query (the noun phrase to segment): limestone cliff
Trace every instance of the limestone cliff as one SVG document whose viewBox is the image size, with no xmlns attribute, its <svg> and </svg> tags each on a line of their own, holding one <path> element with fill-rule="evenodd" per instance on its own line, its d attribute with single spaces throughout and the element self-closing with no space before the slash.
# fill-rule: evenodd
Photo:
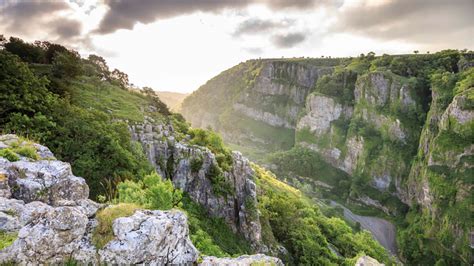
<svg viewBox="0 0 474 266">
<path fill-rule="evenodd" d="M 218 165 L 215 155 L 208 148 L 188 144 L 185 138 L 178 141 L 173 127 L 169 124 L 155 121 L 148 117 L 145 123 L 131 126 L 132 139 L 141 142 L 146 155 L 161 176 L 169 178 L 175 186 L 183 190 L 196 202 L 206 208 L 210 215 L 223 218 L 234 231 L 243 235 L 257 250 L 261 248 L 261 228 L 257 212 L 250 209 L 257 204 L 256 186 L 254 181 L 253 172 L 248 160 L 238 152 L 232 152 L 232 166 L 230 170 L 223 172 L 225 182 L 230 185 L 230 193 L 220 193 L 214 189 L 210 176 Z"/>
<path fill-rule="evenodd" d="M 254 60 L 241 64 L 220 74 L 191 95 L 183 102 L 183 113 L 194 126 L 211 126 L 222 134 L 227 142 L 255 160 L 265 163 L 276 172 L 312 195 L 324 194 L 333 198 L 337 194 L 349 204 L 372 207 L 395 217 L 404 217 L 408 211 L 419 220 L 409 217 L 403 226 L 411 230 L 420 226 L 426 238 L 435 242 L 429 249 L 426 244 L 419 244 L 418 248 L 426 251 L 417 262 L 439 256 L 453 263 L 468 261 L 469 227 L 461 216 L 471 214 L 467 203 L 472 195 L 473 115 L 473 52 L 447 50 L 432 55 L 368 56 L 340 59 Z M 412 248 L 406 239 L 403 249 L 408 250 Z M 290 156 L 300 156 L 299 161 L 289 160 Z M 441 218 L 439 222 L 429 222 L 435 217 Z M 267 156 L 272 150 L 278 153 Z M 417 260 L 407 255 L 409 260 Z"/>
<path fill-rule="evenodd" d="M 304 59 L 291 61 L 272 59 L 268 60 L 250 60 L 224 72 L 203 86 L 187 98 L 183 104 L 182 112 L 185 117 L 193 126 L 205 128 L 209 126 L 219 131 L 227 142 L 233 144 L 247 146 L 251 145 L 258 146 L 266 150 L 272 150 L 291 147 L 293 143 L 293 130 L 296 126 L 299 113 L 303 110 L 307 96 L 317 80 L 322 76 L 332 72 L 332 66 L 337 64 L 338 60 L 329 60 L 323 63 Z"/>
</svg>

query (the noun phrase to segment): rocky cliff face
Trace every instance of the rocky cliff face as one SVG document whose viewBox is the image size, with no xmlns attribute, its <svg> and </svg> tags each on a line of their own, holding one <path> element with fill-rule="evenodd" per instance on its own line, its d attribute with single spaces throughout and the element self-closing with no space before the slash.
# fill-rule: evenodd
<svg viewBox="0 0 474 266">
<path fill-rule="evenodd" d="M 336 61 L 325 64 L 316 64 L 303 60 L 297 60 L 290 62 L 283 60 L 252 60 L 241 64 L 225 72 L 210 81 L 199 90 L 188 97 L 183 105 L 182 114 L 196 127 L 205 127 L 210 126 L 220 132 L 228 143 L 246 146 L 245 144 L 259 146 L 266 150 L 272 150 L 282 148 L 289 148 L 293 143 L 293 131 L 297 124 L 298 115 L 304 108 L 306 99 L 311 89 L 319 78 L 333 71 L 332 66 Z M 208 106 L 201 106 L 203 102 L 213 102 Z M 274 138 L 275 134 L 283 137 L 278 139 Z"/>
<path fill-rule="evenodd" d="M 291 60 L 258 60 L 247 62 L 216 77 L 186 99 L 183 106 L 183 114 L 196 126 L 210 125 L 224 135 L 226 141 L 239 147 L 256 160 L 262 160 L 266 152 L 287 150 L 295 146 L 302 146 L 314 153 L 327 164 L 346 172 L 349 178 L 334 185 L 348 188 L 347 202 L 374 207 L 390 215 L 404 215 L 411 205 L 412 210 L 421 207 L 425 234 L 445 241 L 437 251 L 457 250 L 459 257 L 470 257 L 466 254 L 469 231 L 466 223 L 455 221 L 461 213 L 470 213 L 467 202 L 472 186 L 473 120 L 472 89 L 473 85 L 472 52 L 462 54 L 455 51 L 446 51 L 434 55 L 414 56 L 385 56 L 370 59 L 364 58 L 352 59 L 331 64 L 324 62 L 309 64 Z M 209 123 L 199 124 L 193 120 L 196 116 L 205 118 Z M 434 217 L 443 217 L 443 222 L 428 224 Z M 194 108 L 199 105 L 204 107 L 197 116 Z M 301 174 L 289 173 L 299 180 Z M 277 173 L 279 166 L 270 165 Z M 318 179 L 318 172 L 310 177 Z M 245 84 L 241 88 L 235 84 Z M 307 164 L 320 162 L 301 162 Z"/>
<path fill-rule="evenodd" d="M 411 146 L 418 141 L 419 129 L 412 127 L 418 122 L 412 114 L 416 112 L 422 112 L 422 107 L 408 81 L 394 74 L 385 72 L 373 72 L 358 77 L 354 85 L 354 100 L 350 102 L 342 102 L 340 98 L 315 92 L 307 98 L 305 115 L 299 120 L 296 134 L 298 144 L 305 146 L 319 153 L 327 163 L 363 180 L 379 191 L 386 192 L 393 186 L 393 195 L 403 194 L 403 189 L 400 185 L 402 179 L 408 175 L 410 167 L 409 158 L 414 155 L 414 150 Z M 372 199 L 367 195 L 353 195 L 354 200 L 379 208 L 385 212 L 394 214 L 397 210 L 385 207 L 376 199 Z"/>
<path fill-rule="evenodd" d="M 209 177 L 217 164 L 215 156 L 211 151 L 206 148 L 187 144 L 186 140 L 176 141 L 175 133 L 172 126 L 156 122 L 148 117 L 144 124 L 131 126 L 132 138 L 142 144 L 146 155 L 161 176 L 169 178 L 177 187 L 188 193 L 194 201 L 202 205 L 212 216 L 224 218 L 227 223 L 234 231 L 242 234 L 257 250 L 262 248 L 261 243 L 261 226 L 259 222 L 258 214 L 253 208 L 257 203 L 256 186 L 254 181 L 253 172 L 248 160 L 238 152 L 232 152 L 232 169 L 223 172 L 225 182 L 230 185 L 230 193 L 219 193 L 213 189 L 213 185 Z"/>
<path fill-rule="evenodd" d="M 71 260 L 84 264 L 98 265 L 101 263 L 127 265 L 135 264 L 166 265 L 189 265 L 198 263 L 199 252 L 190 241 L 186 215 L 179 210 L 163 211 L 137 210 L 133 215 L 115 219 L 112 226 L 114 238 L 99 250 L 92 242 L 92 234 L 98 223 L 95 217 L 97 210 L 108 207 L 88 199 L 88 187 L 83 178 L 72 175 L 69 164 L 56 160 L 47 147 L 25 141 L 14 135 L 2 135 L 0 139 L 0 150 L 9 151 L 0 157 L 0 232 L 16 236 L 12 243 L 0 251 L 0 263 L 12 263 L 33 265 L 44 264 L 62 264 Z M 270 263 L 274 265 L 283 265 L 279 259 L 259 254 L 237 258 L 223 258 L 205 257 L 201 265 L 221 265 L 225 263 L 232 265 L 248 265 L 256 263 Z M 237 164 L 230 175 L 237 175 L 246 170 L 246 161 L 236 154 Z M 34 149 L 26 156 L 16 153 L 16 149 L 28 146 Z"/>
</svg>

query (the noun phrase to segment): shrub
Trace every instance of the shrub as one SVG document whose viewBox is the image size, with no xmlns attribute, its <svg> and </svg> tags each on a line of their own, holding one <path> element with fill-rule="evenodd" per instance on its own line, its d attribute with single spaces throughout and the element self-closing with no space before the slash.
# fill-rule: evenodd
<svg viewBox="0 0 474 266">
<path fill-rule="evenodd" d="M 192 173 L 196 173 L 201 169 L 203 162 L 202 158 L 193 158 L 190 163 L 191 171 Z"/>
<path fill-rule="evenodd" d="M 175 188 L 170 180 L 163 180 L 156 172 L 144 177 L 143 181 L 133 182 L 135 181 L 127 181 L 117 184 L 119 197 L 118 198 L 119 202 L 138 204 L 146 208 L 164 210 L 168 210 L 179 205 L 182 198 L 182 191 Z"/>
<path fill-rule="evenodd" d="M 188 132 L 191 136 L 190 144 L 195 145 L 206 147 L 214 153 L 218 162 L 219 166 L 225 171 L 230 170 L 233 162 L 232 157 L 231 151 L 225 146 L 221 137 L 216 133 L 210 130 L 198 129 L 190 129 Z"/>
<path fill-rule="evenodd" d="M 114 220 L 120 217 L 127 217 L 132 215 L 136 210 L 140 209 L 140 206 L 136 204 L 124 203 L 119 203 L 121 204 L 110 206 L 96 213 L 96 217 L 98 221 L 98 226 L 94 229 L 92 237 L 92 241 L 95 246 L 99 249 L 103 248 L 106 244 L 114 238 L 113 230 L 112 225 Z"/>
<path fill-rule="evenodd" d="M 226 196 L 233 193 L 232 187 L 229 182 L 226 181 L 224 174 L 219 166 L 213 163 L 210 167 L 207 177 L 211 182 L 213 192 L 217 195 Z"/>
<path fill-rule="evenodd" d="M 19 156 L 10 149 L 9 148 L 5 148 L 0 150 L 0 157 L 4 157 L 5 158 L 11 162 L 18 161 L 20 159 Z"/>
</svg>

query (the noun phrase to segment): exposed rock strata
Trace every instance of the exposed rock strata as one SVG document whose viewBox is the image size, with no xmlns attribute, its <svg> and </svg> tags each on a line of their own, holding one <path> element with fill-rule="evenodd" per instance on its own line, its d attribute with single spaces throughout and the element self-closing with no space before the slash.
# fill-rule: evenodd
<svg viewBox="0 0 474 266">
<path fill-rule="evenodd" d="M 232 194 L 226 195 L 218 195 L 214 192 L 209 176 L 212 167 L 217 164 L 215 155 L 206 148 L 190 145 L 183 141 L 175 141 L 173 129 L 171 126 L 156 123 L 149 117 L 145 124 L 132 126 L 131 130 L 133 139 L 141 143 L 149 160 L 163 177 L 171 179 L 175 186 L 188 193 L 191 198 L 206 208 L 210 215 L 224 218 L 234 231 L 242 234 L 257 249 L 261 249 L 261 227 L 258 217 L 258 213 L 249 213 L 247 204 L 257 205 L 256 185 L 253 179 L 253 171 L 248 160 L 237 152 L 232 152 L 232 169 L 223 173 L 225 179 L 232 188 Z M 201 162 L 199 169 L 192 169 L 191 164 L 197 161 Z"/>
</svg>

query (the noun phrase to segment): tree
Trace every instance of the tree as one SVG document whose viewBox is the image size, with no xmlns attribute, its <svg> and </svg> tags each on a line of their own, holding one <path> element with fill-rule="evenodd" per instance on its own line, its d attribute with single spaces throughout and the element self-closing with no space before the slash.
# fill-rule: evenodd
<svg viewBox="0 0 474 266">
<path fill-rule="evenodd" d="M 9 52 L 17 55 L 24 61 L 30 63 L 45 63 L 44 50 L 40 47 L 36 46 L 32 44 L 26 43 L 22 40 L 14 37 L 10 37 L 8 42 L 3 45 L 5 49 Z"/>
<path fill-rule="evenodd" d="M 46 86 L 48 82 L 45 78 L 38 78 L 32 73 L 26 64 L 20 61 L 18 57 L 6 51 L 0 51 L 0 101 L 0 124 L 3 125 L 11 120 L 12 113 L 20 113 L 32 118 L 36 114 L 40 113 L 44 114 L 50 110 L 50 105 L 54 98 L 52 94 L 47 90 Z"/>
<path fill-rule="evenodd" d="M 109 68 L 106 61 L 103 57 L 91 54 L 88 58 L 89 61 L 96 66 L 96 69 L 99 76 L 102 80 L 110 80 L 110 73 Z"/>
<path fill-rule="evenodd" d="M 144 93 L 151 99 L 152 103 L 152 105 L 156 108 L 159 113 L 166 115 L 170 115 L 171 113 L 168 108 L 166 104 L 161 101 L 156 93 L 152 88 L 148 87 L 144 87 L 143 90 Z"/>
<path fill-rule="evenodd" d="M 44 55 L 45 63 L 50 64 L 54 63 L 53 62 L 54 57 L 59 53 L 66 53 L 70 51 L 65 47 L 64 46 L 46 41 L 36 41 L 34 42 L 35 46 L 39 47 L 44 51 Z"/>
<path fill-rule="evenodd" d="M 117 69 L 114 69 L 111 74 L 112 79 L 113 79 L 119 83 L 119 86 L 125 89 L 129 86 L 129 79 L 127 74 Z"/>
<path fill-rule="evenodd" d="M 66 52 L 62 52 L 58 53 L 54 56 L 52 72 L 54 77 L 59 78 L 65 79 L 70 78 L 74 78 L 82 73 L 82 67 L 79 54 L 76 52 L 72 52 L 68 51 Z"/>
<path fill-rule="evenodd" d="M 414 50 L 414 53 L 417 54 L 420 52 L 418 50 Z"/>
</svg>

